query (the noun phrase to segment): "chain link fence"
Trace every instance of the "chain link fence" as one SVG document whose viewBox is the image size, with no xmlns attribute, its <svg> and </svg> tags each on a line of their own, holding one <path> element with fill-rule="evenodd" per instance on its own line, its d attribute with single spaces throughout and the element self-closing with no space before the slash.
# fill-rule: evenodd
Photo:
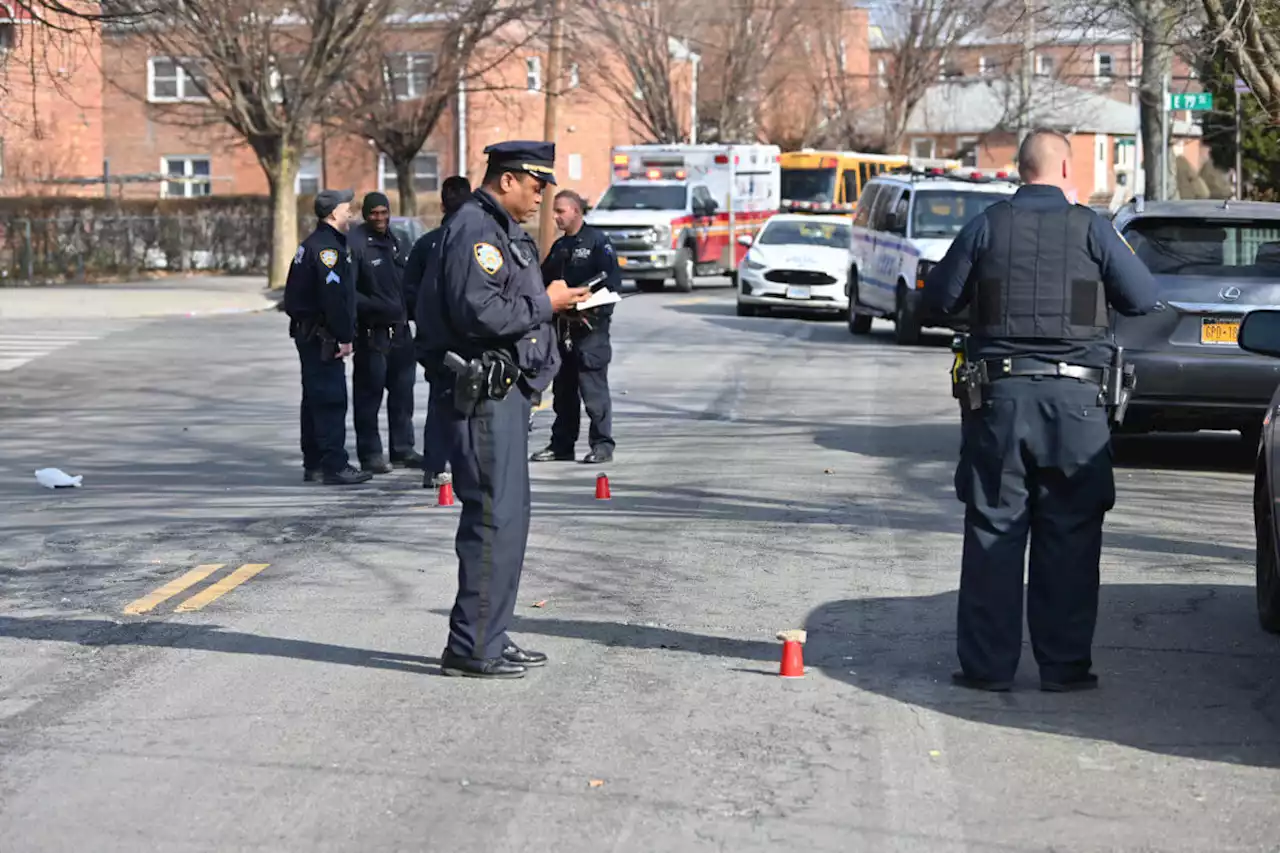
<svg viewBox="0 0 1280 853">
<path fill-rule="evenodd" d="M 236 273 L 263 273 L 268 269 L 271 247 L 271 216 L 227 211 L 209 211 L 189 214 L 163 215 L 98 214 L 52 218 L 0 217 L 0 277 L 13 281 L 93 280 L 99 278 L 136 275 L 151 271 L 177 272 L 196 271 Z"/>
</svg>

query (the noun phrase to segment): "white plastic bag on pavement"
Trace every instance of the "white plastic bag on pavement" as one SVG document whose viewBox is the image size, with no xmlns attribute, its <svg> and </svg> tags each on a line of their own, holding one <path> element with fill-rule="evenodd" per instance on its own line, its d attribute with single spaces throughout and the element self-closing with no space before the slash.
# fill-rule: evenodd
<svg viewBox="0 0 1280 853">
<path fill-rule="evenodd" d="M 60 488 L 77 488 L 81 486 L 83 477 L 79 475 L 73 477 L 56 468 L 46 468 L 34 472 L 37 480 L 44 487 L 53 489 Z"/>
</svg>

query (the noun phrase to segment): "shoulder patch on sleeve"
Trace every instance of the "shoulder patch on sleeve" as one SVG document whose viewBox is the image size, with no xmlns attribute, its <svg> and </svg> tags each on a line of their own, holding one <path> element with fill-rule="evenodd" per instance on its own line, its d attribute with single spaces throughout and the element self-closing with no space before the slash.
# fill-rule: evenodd
<svg viewBox="0 0 1280 853">
<path fill-rule="evenodd" d="M 339 255 L 337 250 L 330 248 L 322 250 L 319 254 L 320 261 L 328 268 L 334 268 L 338 260 Z"/>
<path fill-rule="evenodd" d="M 493 275 L 503 266 L 504 260 L 503 256 L 497 248 L 488 243 L 481 242 L 474 245 L 474 255 L 477 262 L 487 274 Z"/>
<path fill-rule="evenodd" d="M 304 245 L 299 245 L 293 262 L 295 265 L 301 263 L 305 256 L 306 249 Z"/>
</svg>

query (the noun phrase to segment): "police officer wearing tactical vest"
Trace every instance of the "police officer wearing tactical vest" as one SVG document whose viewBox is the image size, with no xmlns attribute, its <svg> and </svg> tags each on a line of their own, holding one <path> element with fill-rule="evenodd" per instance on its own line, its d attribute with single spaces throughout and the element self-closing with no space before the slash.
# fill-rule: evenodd
<svg viewBox="0 0 1280 853">
<path fill-rule="evenodd" d="M 557 318 L 561 365 L 553 383 L 554 419 L 549 446 L 532 456 L 533 461 L 571 460 L 575 459 L 574 446 L 579 436 L 581 407 L 585 407 L 590 421 L 589 432 L 590 451 L 584 456 L 583 463 L 606 463 L 612 460 L 615 444 L 612 434 L 612 416 L 607 369 L 612 355 L 610 327 L 614 304 L 609 304 L 582 311 L 573 308 Z M 542 266 L 543 277 L 546 282 L 563 280 L 572 285 L 580 285 L 602 271 L 607 274 L 607 287 L 618 292 L 621 284 L 616 256 L 607 236 L 584 223 L 585 201 L 570 189 L 557 193 L 554 209 L 557 226 L 565 233 L 552 246 Z"/>
<path fill-rule="evenodd" d="M 417 325 L 415 346 L 429 386 L 428 407 L 424 427 L 423 488 L 434 488 L 452 481 L 445 469 L 449 458 L 448 435 L 443 417 L 449 406 L 450 384 L 446 381 L 432 382 L 429 354 L 425 346 L 423 330 L 427 315 L 439 312 L 438 299 L 420 300 L 423 280 L 429 276 L 434 277 L 439 273 L 440 245 L 446 226 L 472 193 L 468 179 L 458 174 L 445 179 L 441 187 L 442 224 L 419 238 L 410 253 L 405 268 L 405 282 L 406 296 Z"/>
<path fill-rule="evenodd" d="M 1066 691 L 1095 687 L 1091 651 L 1097 612 L 1103 519 L 1115 502 L 1108 415 L 1103 392 L 1119 370 L 1109 326 L 1108 306 L 1129 317 L 1146 313 L 1156 305 L 1156 285 L 1149 271 L 1111 226 L 1088 207 L 1069 203 L 1063 190 L 1071 185 L 1071 143 L 1058 131 L 1038 130 L 1027 136 L 1019 151 L 1019 171 L 1024 184 L 1009 200 L 998 202 L 970 221 L 924 283 L 925 302 L 949 314 L 969 305 L 970 327 L 965 363 L 972 387 L 955 478 L 956 495 L 966 506 L 957 624 L 957 649 L 961 668 L 952 678 L 960 686 L 1000 692 L 1011 688 L 1020 657 L 1024 560 L 1029 535 L 1030 553 L 1026 591 L 1028 624 L 1043 691 Z"/>
<path fill-rule="evenodd" d="M 547 661 L 544 654 L 519 648 L 507 634 L 516 600 L 530 524 L 530 495 L 527 422 L 533 396 L 549 387 L 559 362 L 552 322 L 554 314 L 588 298 L 588 288 L 571 288 L 561 281 L 542 286 L 536 241 L 520 226 L 538 210 L 545 185 L 555 183 L 553 143 L 514 141 L 486 147 L 489 163 L 482 185 L 446 225 L 441 243 L 439 276 L 424 275 L 420 299 L 441 309 L 422 313 L 422 356 L 435 376 L 447 377 L 453 403 L 447 421 L 454 488 L 463 505 L 456 540 L 459 563 L 459 588 L 451 614 L 449 638 L 441 659 L 444 675 L 515 679 Z"/>
<path fill-rule="evenodd" d="M 350 241 L 356 280 L 357 320 L 352 387 L 357 453 L 362 469 L 375 474 L 389 473 L 394 465 L 412 468 L 421 467 L 422 456 L 415 451 L 413 422 L 416 369 L 413 341 L 408 324 L 403 271 L 408 250 L 390 227 L 389 200 L 382 192 L 369 192 L 364 198 L 361 211 L 365 222 L 351 230 Z M 385 390 L 391 460 L 384 455 L 378 419 Z"/>
<path fill-rule="evenodd" d="M 343 359 L 352 353 L 355 330 L 355 287 L 346 235 L 350 218 L 351 191 L 322 190 L 313 202 L 318 225 L 298 249 L 287 276 L 284 298 L 284 308 L 290 319 L 290 335 L 295 341 L 301 364 L 302 399 L 300 416 L 301 442 L 305 480 L 311 482 L 320 477 L 328 485 L 348 485 L 367 481 L 373 475 L 351 468 L 345 445 L 347 390 Z"/>
</svg>

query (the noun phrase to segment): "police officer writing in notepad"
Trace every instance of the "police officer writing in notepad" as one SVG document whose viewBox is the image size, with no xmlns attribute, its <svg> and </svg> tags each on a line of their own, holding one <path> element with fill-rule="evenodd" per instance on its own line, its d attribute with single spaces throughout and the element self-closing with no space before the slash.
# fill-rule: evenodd
<svg viewBox="0 0 1280 853">
<path fill-rule="evenodd" d="M 355 286 L 346 234 L 351 216 L 349 205 L 353 198 L 352 191 L 323 190 L 315 197 L 314 208 L 319 224 L 299 247 L 289 271 L 285 287 L 284 304 L 301 364 L 302 397 L 300 417 L 301 439 L 305 481 L 313 481 L 319 477 L 328 485 L 348 485 L 367 481 L 373 475 L 351 468 L 345 445 L 345 427 L 348 400 L 344 358 L 352 353 L 355 333 Z"/>
<path fill-rule="evenodd" d="M 549 446 L 533 455 L 532 461 L 571 460 L 575 458 L 574 446 L 579 436 L 581 407 L 585 406 L 590 421 L 589 434 L 590 450 L 583 459 L 583 463 L 605 463 L 612 460 L 615 444 L 612 434 L 612 416 L 607 369 L 612 355 L 610 328 L 614 304 L 584 310 L 570 309 L 557 317 L 561 363 L 553 384 L 554 421 Z M 583 222 L 585 201 L 569 189 L 556 195 L 554 210 L 557 225 L 565 234 L 552 245 L 542 267 L 545 282 L 563 280 L 571 285 L 581 285 L 600 272 L 607 273 L 606 285 L 616 292 L 621 286 L 617 260 L 608 237 Z"/>
<path fill-rule="evenodd" d="M 952 678 L 960 686 L 999 691 L 1010 689 L 1020 657 L 1024 559 L 1028 538 L 1027 619 L 1042 690 L 1067 691 L 1097 686 L 1090 655 L 1098 608 L 1100 555 L 1104 515 L 1115 503 L 1108 415 L 1101 392 L 1113 368 L 1108 306 L 1127 316 L 1145 314 L 1157 304 L 1154 278 L 1109 223 L 1087 207 L 1070 204 L 1063 191 L 1072 185 L 1069 139 L 1056 131 L 1038 130 L 1027 136 L 1019 151 L 1019 171 L 1025 186 L 970 221 L 925 281 L 924 300 L 949 314 L 969 305 L 971 327 L 966 360 L 975 389 L 962 429 L 962 446 L 955 478 L 956 496 L 966 505 L 956 646 L 961 668 Z"/>
<path fill-rule="evenodd" d="M 394 465 L 412 468 L 420 467 L 423 458 L 416 451 L 413 424 L 416 366 L 413 343 L 408 324 L 403 270 L 408 250 L 390 227 L 389 199 L 381 192 L 369 192 L 361 204 L 364 223 L 352 229 L 350 239 L 356 278 L 357 300 L 357 335 L 354 348 L 353 409 L 358 455 L 362 469 L 375 474 L 389 473 Z M 378 419 L 385 390 L 391 461 L 384 455 Z"/>
<path fill-rule="evenodd" d="M 451 614 L 449 638 L 441 660 L 445 675 L 513 679 L 546 662 L 546 655 L 519 648 L 507 634 L 514 609 L 529 530 L 530 495 L 527 423 L 533 395 L 543 392 L 551 382 L 559 362 L 552 323 L 554 314 L 590 297 L 588 288 L 570 288 L 562 281 L 543 287 L 535 239 L 520 226 L 538 210 L 545 185 L 554 183 L 554 144 L 512 141 L 488 146 L 489 164 L 481 186 L 446 225 L 441 244 L 441 267 L 438 277 L 424 276 L 420 301 L 441 306 L 440 312 L 424 312 L 420 332 L 422 355 L 435 375 L 450 376 L 453 407 L 447 418 L 454 488 L 463 505 L 455 543 L 459 561 L 459 588 Z"/>
</svg>

